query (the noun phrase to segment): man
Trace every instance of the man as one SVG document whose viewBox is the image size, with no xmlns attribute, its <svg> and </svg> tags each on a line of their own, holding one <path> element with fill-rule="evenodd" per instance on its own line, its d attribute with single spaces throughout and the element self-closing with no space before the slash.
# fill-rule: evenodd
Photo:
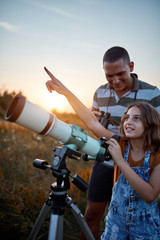
<svg viewBox="0 0 160 240">
<path fill-rule="evenodd" d="M 100 116 L 100 111 L 103 111 L 109 115 L 108 122 L 108 129 L 118 134 L 118 129 L 120 122 L 121 117 L 123 114 L 128 104 L 132 103 L 134 101 L 146 101 L 153 105 L 160 113 L 160 92 L 158 88 L 142 81 L 138 80 L 138 76 L 132 73 L 134 69 L 134 62 L 130 61 L 130 58 L 128 53 L 124 48 L 120 47 L 113 47 L 108 50 L 105 54 L 103 58 L 103 67 L 107 81 L 108 83 L 99 87 L 95 93 L 93 102 L 92 111 L 96 116 Z M 113 183 L 113 167 L 107 167 L 98 162 L 95 161 L 93 166 L 92 173 L 90 179 L 88 192 L 87 199 L 87 205 L 85 214 L 85 218 L 96 240 L 99 238 L 101 220 L 103 216 L 106 206 L 107 202 L 109 202 L 111 198 L 112 189 Z M 85 239 L 82 233 L 81 239 Z"/>
</svg>

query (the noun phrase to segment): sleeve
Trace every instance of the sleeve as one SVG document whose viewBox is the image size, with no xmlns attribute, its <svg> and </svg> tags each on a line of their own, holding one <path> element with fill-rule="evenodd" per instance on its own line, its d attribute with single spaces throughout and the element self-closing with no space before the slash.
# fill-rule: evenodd
<svg viewBox="0 0 160 240">
<path fill-rule="evenodd" d="M 157 153 L 153 154 L 151 159 L 150 160 L 150 167 L 149 176 L 153 170 L 156 166 L 160 164 L 160 151 Z"/>
<path fill-rule="evenodd" d="M 153 96 L 151 100 L 151 105 L 154 107 L 160 112 L 160 90 L 156 87 L 153 92 Z"/>
<path fill-rule="evenodd" d="M 94 93 L 93 99 L 92 110 L 98 110 L 99 109 L 98 104 L 97 91 Z"/>
</svg>

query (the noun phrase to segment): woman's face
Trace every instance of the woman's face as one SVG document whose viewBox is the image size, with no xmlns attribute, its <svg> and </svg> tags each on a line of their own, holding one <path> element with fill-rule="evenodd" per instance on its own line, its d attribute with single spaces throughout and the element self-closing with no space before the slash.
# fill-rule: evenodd
<svg viewBox="0 0 160 240">
<path fill-rule="evenodd" d="M 143 138 L 144 128 L 144 127 L 141 116 L 141 112 L 139 108 L 135 106 L 134 106 L 130 108 L 127 113 L 123 124 L 124 132 L 127 138 Z"/>
</svg>

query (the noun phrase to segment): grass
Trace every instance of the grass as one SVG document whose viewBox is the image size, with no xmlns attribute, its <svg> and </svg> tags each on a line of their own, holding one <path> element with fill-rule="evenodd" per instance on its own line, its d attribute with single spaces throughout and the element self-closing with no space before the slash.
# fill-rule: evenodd
<svg viewBox="0 0 160 240">
<path fill-rule="evenodd" d="M 54 156 L 53 147 L 62 146 L 57 140 L 47 136 L 41 136 L 32 131 L 31 131 L 16 124 L 8 122 L 0 118 L 0 196 L 0 229 L 1 239 L 5 239 L 10 240 L 14 239 L 19 240 L 26 240 L 33 227 L 35 222 L 44 203 L 48 198 L 51 191 L 50 185 L 57 180 L 52 174 L 52 173 L 49 169 L 45 170 L 38 169 L 33 167 L 33 160 L 37 158 L 46 160 L 51 165 Z M 64 214 L 64 240 L 79 240 L 80 236 L 80 229 L 70 209 L 66 207 Z M 92 166 L 92 161 L 88 162 L 84 162 L 83 160 L 67 159 L 67 168 L 71 171 L 72 175 L 77 174 L 85 181 L 88 183 Z M 86 207 L 86 191 L 85 193 L 79 190 L 76 186 L 71 183 L 70 188 L 68 191 L 69 196 L 75 201 L 83 215 Z M 74 124 L 82 127 L 89 136 L 94 137 L 91 133 L 87 131 L 82 123 L 75 114 L 61 114 L 56 112 L 57 118 L 69 124 Z M 47 239 L 49 229 L 50 217 L 50 211 L 39 232 L 37 239 L 42 240 Z M 104 229 L 104 223 L 102 220 L 102 229 Z M 159 209 L 160 207 L 160 200 L 159 202 Z"/>
</svg>

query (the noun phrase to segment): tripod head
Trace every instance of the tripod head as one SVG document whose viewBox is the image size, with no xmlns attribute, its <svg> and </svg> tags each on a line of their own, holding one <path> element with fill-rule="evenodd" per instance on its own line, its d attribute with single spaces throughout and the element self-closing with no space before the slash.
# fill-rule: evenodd
<svg viewBox="0 0 160 240">
<path fill-rule="evenodd" d="M 72 178 L 71 182 L 78 187 L 81 191 L 85 192 L 88 188 L 88 184 L 81 178 L 76 174 L 77 175 L 73 176 L 66 166 L 66 158 L 68 157 L 72 159 L 79 159 L 81 155 L 82 154 L 77 151 L 76 151 L 69 147 L 64 145 L 65 146 L 60 147 L 56 147 L 52 150 L 55 152 L 52 163 L 50 166 L 47 161 L 38 159 L 35 159 L 33 162 L 33 166 L 40 169 L 44 170 L 48 168 L 51 170 L 52 170 L 52 175 L 56 177 L 57 180 L 56 183 L 57 184 L 51 185 L 51 189 L 57 192 L 58 191 L 65 191 L 69 189 L 70 189 L 70 185 L 69 176 Z"/>
<path fill-rule="evenodd" d="M 72 183 L 76 185 L 78 188 L 84 192 L 88 189 L 88 184 L 83 181 L 78 175 L 73 176 L 67 168 L 66 165 L 66 158 L 68 157 L 73 159 L 77 159 L 82 155 L 68 146 L 64 146 L 62 147 L 56 147 L 52 150 L 55 152 L 51 166 L 48 162 L 44 160 L 36 159 L 33 162 L 33 166 L 40 169 L 44 170 L 49 168 L 52 172 L 53 176 L 57 177 L 57 181 L 50 186 L 52 191 L 48 199 L 43 206 L 34 226 L 29 236 L 28 240 L 34 240 L 37 235 L 43 222 L 46 217 L 48 213 L 49 209 L 51 209 L 51 213 L 50 224 L 48 239 L 58 240 L 57 239 L 63 240 L 63 230 L 64 210 L 66 206 L 71 209 L 73 214 L 75 218 L 85 235 L 88 240 L 94 240 L 93 235 L 86 222 L 83 215 L 78 207 L 68 195 L 67 190 L 70 189 L 69 175 L 72 179 Z"/>
</svg>

